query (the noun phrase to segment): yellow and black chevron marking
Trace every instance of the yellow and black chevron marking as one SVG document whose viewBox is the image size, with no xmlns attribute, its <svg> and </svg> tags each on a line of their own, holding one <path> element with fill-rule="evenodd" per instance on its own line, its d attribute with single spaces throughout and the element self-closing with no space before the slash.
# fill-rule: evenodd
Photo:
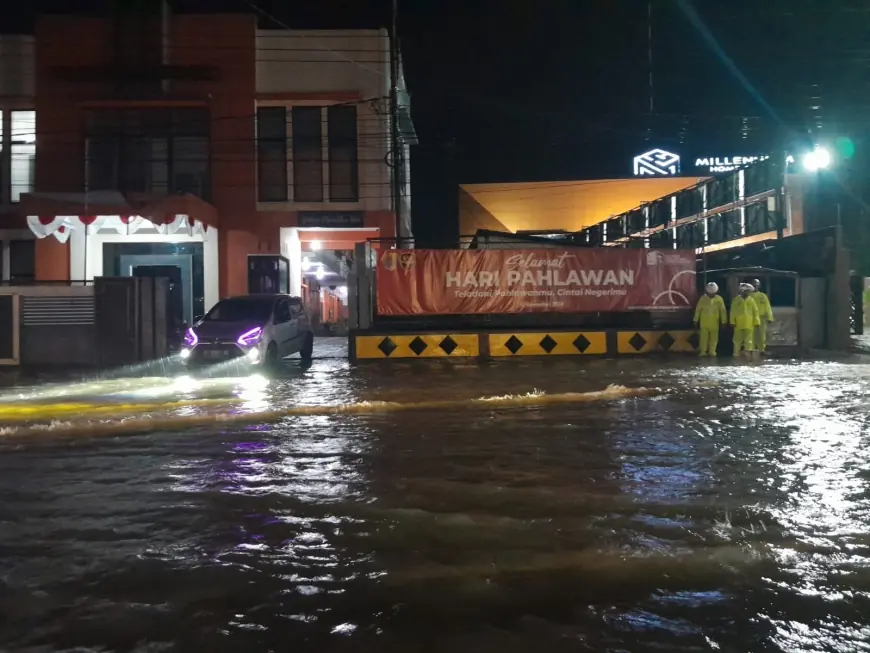
<svg viewBox="0 0 870 653">
<path fill-rule="evenodd" d="M 357 359 L 378 359 L 460 357 L 479 357 L 479 342 L 477 334 L 404 334 L 402 335 L 377 335 L 355 336 L 355 351 Z"/>
<path fill-rule="evenodd" d="M 538 332 L 536 333 L 523 333 L 489 334 L 489 340 L 490 356 L 495 357 L 504 357 L 529 355 L 536 356 L 544 356 L 596 354 L 603 354 L 607 353 L 606 336 L 605 332 Z"/>
<path fill-rule="evenodd" d="M 699 337 L 697 332 L 690 330 L 668 331 L 618 331 L 617 336 L 617 353 L 622 354 L 643 354 L 657 352 L 697 352 L 699 345 Z"/>
</svg>

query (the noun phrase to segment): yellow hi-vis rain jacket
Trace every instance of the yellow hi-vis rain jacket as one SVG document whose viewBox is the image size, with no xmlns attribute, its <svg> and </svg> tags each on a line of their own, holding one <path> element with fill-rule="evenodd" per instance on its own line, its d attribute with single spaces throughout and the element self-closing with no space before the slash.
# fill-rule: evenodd
<svg viewBox="0 0 870 653">
<path fill-rule="evenodd" d="M 732 300 L 730 315 L 730 322 L 737 330 L 752 329 L 756 326 L 760 325 L 760 319 L 758 309 L 751 295 L 745 299 L 739 295 Z"/>
<path fill-rule="evenodd" d="M 694 321 L 699 324 L 701 329 L 718 329 L 719 325 L 727 324 L 727 314 L 725 304 L 723 298 L 717 294 L 711 297 L 705 293 L 698 302 L 694 316 Z"/>
<path fill-rule="evenodd" d="M 774 318 L 770 301 L 768 296 L 764 292 L 756 291 L 751 296 L 757 307 L 760 320 L 763 322 L 772 322 Z"/>
</svg>

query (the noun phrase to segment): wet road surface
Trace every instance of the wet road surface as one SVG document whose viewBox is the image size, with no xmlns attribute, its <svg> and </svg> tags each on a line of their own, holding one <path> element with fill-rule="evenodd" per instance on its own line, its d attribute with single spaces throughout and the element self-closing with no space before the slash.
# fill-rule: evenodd
<svg viewBox="0 0 870 653">
<path fill-rule="evenodd" d="M 339 358 L 318 360 L 308 369 L 292 362 L 279 378 L 160 379 L 153 376 L 84 384 L 63 383 L 7 393 L 0 407 L 0 650 L 5 651 L 674 651 L 861 651 L 870 649 L 870 457 L 867 359 L 812 363 L 701 364 L 693 360 L 513 361 L 490 365 L 419 363 L 351 366 Z M 41 402 L 46 418 L 18 412 L 23 402 Z M 110 413 L 91 410 L 94 401 L 113 406 Z"/>
</svg>

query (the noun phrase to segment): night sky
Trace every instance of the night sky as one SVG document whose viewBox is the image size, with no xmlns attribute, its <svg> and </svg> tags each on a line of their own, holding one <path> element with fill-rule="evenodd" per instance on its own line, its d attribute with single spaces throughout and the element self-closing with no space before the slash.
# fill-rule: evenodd
<svg viewBox="0 0 870 653">
<path fill-rule="evenodd" d="M 631 156 L 654 146 L 685 148 L 700 155 L 762 153 L 784 144 L 846 133 L 861 147 L 866 139 L 870 104 L 870 5 L 860 0 L 726 0 L 536 0 L 399 0 L 399 30 L 419 144 L 412 152 L 414 230 L 424 245 L 443 244 L 455 236 L 458 183 L 606 178 L 630 175 Z M 380 27 L 389 25 L 389 2 L 256 0 L 256 5 L 288 26 L 302 28 Z M 171 4 L 179 11 L 250 11 L 244 0 L 180 0 Z M 105 3 L 47 0 L 29 5 L 37 11 L 97 11 Z M 3 18 L 3 31 L 26 31 L 32 24 L 32 15 Z M 650 14 L 652 29 L 652 99 L 650 103 L 649 54 Z M 261 27 L 280 27 L 264 18 Z"/>
</svg>

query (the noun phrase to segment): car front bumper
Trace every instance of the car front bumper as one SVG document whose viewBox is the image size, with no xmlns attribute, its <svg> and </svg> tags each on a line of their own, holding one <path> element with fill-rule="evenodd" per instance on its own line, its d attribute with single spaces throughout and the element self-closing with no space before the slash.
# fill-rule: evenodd
<svg viewBox="0 0 870 653">
<path fill-rule="evenodd" d="M 195 346 L 182 348 L 179 356 L 190 365 L 209 365 L 232 361 L 244 362 L 251 364 L 258 364 L 262 361 L 263 357 L 258 346 L 248 347 L 243 347 L 235 343 L 199 343 Z"/>
</svg>

